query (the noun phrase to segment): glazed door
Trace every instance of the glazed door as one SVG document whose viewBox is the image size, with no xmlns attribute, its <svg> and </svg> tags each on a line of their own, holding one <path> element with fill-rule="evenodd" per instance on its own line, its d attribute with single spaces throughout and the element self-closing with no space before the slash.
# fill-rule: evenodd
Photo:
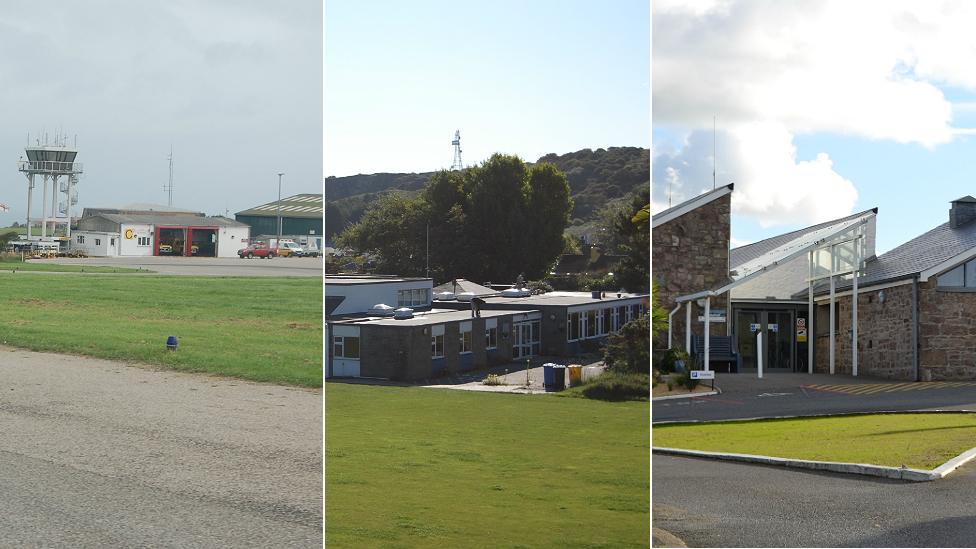
<svg viewBox="0 0 976 549">
<path fill-rule="evenodd" d="M 764 343 L 765 351 L 764 355 L 765 361 L 764 367 L 771 369 L 792 369 L 793 325 L 793 313 L 789 311 L 765 311 L 764 316 L 765 341 Z"/>
</svg>

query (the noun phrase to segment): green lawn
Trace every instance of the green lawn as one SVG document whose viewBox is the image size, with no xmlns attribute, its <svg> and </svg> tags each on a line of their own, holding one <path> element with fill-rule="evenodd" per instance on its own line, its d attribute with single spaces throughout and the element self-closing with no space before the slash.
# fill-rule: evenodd
<svg viewBox="0 0 976 549">
<path fill-rule="evenodd" d="M 602 402 L 585 399 L 486 393 L 410 387 L 390 387 L 329 383 L 325 389 L 326 413 L 326 546 L 331 547 L 647 547 L 649 543 L 649 406 L 647 402 Z"/>
<path fill-rule="evenodd" d="M 0 343 L 34 350 L 67 353 L 161 365 L 184 371 L 207 372 L 252 380 L 313 387 L 321 387 L 322 363 L 322 312 L 321 281 L 316 278 L 237 278 L 142 275 L 50 275 L 31 273 L 0 273 Z M 172 352 L 165 350 L 166 337 L 171 335 L 179 337 L 179 351 Z"/>
<path fill-rule="evenodd" d="M 725 422 L 653 426 L 653 446 L 750 454 L 823 461 L 849 462 L 931 469 L 967 450 L 976 446 L 976 414 L 939 413 L 935 414 L 879 414 L 817 418 Z"/>
</svg>

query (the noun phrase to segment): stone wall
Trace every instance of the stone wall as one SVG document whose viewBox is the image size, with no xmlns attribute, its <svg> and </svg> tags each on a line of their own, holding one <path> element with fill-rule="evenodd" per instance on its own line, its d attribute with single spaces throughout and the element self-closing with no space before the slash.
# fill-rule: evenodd
<svg viewBox="0 0 976 549">
<path fill-rule="evenodd" d="M 920 379 L 925 380 L 939 380 L 976 379 L 976 292 L 947 291 L 935 289 L 936 281 L 934 277 L 927 282 L 919 284 Z"/>
<path fill-rule="evenodd" d="M 912 347 L 912 284 L 860 293 L 858 299 L 858 347 L 859 375 L 864 375 L 910 381 L 914 380 L 914 371 Z M 838 312 L 835 345 L 835 373 L 852 373 L 852 322 L 851 299 L 849 295 L 835 299 Z M 815 372 L 829 373 L 829 340 L 827 336 L 829 318 L 827 314 L 829 304 L 817 304 L 818 313 L 815 320 L 821 322 L 822 326 L 815 325 L 816 337 Z M 884 300 L 880 296 L 880 291 L 884 291 Z"/>
<path fill-rule="evenodd" d="M 729 254 L 731 193 L 657 227 L 652 230 L 652 276 L 658 287 L 657 303 L 669 312 L 676 306 L 675 297 L 717 288 L 729 282 L 728 270 Z M 672 333 L 675 346 L 683 348 L 685 340 L 685 312 L 684 307 L 673 315 Z M 703 336 L 703 323 L 698 322 L 698 317 L 704 314 L 704 308 L 692 304 L 692 333 Z M 729 315 L 728 294 L 712 299 L 711 309 L 725 309 Z M 713 323 L 710 330 L 712 335 L 725 335 L 727 328 L 726 323 Z M 665 348 L 667 343 L 667 332 L 655 335 L 654 348 Z"/>
</svg>

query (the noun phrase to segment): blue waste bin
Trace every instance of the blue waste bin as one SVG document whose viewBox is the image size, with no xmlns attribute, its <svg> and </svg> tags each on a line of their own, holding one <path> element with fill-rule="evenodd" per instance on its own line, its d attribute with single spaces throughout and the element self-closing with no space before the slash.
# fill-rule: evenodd
<svg viewBox="0 0 976 549">
<path fill-rule="evenodd" d="M 543 365 L 544 383 L 543 382 L 544 388 L 548 389 L 552 387 L 554 383 L 554 368 L 556 365 L 552 363 L 546 363 Z"/>
</svg>

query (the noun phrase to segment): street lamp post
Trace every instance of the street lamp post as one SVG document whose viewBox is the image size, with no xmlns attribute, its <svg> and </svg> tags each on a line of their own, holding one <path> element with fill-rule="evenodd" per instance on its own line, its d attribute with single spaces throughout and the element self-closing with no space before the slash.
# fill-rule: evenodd
<svg viewBox="0 0 976 549">
<path fill-rule="evenodd" d="M 282 229 L 281 206 L 281 186 L 283 173 L 278 173 L 278 190 L 277 213 L 277 235 L 275 250 L 277 254 L 281 247 Z"/>
</svg>

